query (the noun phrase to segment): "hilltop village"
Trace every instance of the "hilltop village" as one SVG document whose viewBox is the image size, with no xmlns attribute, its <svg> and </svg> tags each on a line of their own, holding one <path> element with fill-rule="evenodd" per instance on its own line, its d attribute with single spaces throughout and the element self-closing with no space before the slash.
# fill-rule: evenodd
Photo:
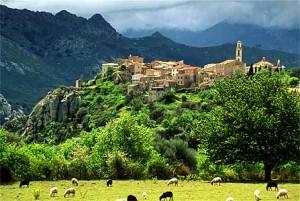
<svg viewBox="0 0 300 201">
<path fill-rule="evenodd" d="M 193 88 L 204 89 L 210 86 L 214 79 L 228 76 L 234 73 L 234 72 L 247 73 L 251 70 L 253 74 L 263 68 L 267 68 L 273 71 L 279 71 L 284 70 L 285 67 L 280 64 L 280 59 L 275 65 L 268 61 L 263 56 L 262 60 L 249 67 L 243 61 L 243 53 L 241 40 L 236 43 L 236 52 L 235 59 L 227 60 L 219 63 L 207 64 L 202 68 L 198 66 L 192 66 L 184 63 L 184 61 L 165 61 L 155 60 L 149 63 L 144 63 L 144 59 L 142 57 L 129 55 L 128 59 L 122 59 L 115 63 L 106 63 L 102 64 L 102 75 L 113 75 L 116 80 L 131 80 L 132 82 L 128 87 L 127 94 L 136 95 L 145 95 L 149 101 L 154 101 L 160 99 L 170 88 Z"/>
</svg>

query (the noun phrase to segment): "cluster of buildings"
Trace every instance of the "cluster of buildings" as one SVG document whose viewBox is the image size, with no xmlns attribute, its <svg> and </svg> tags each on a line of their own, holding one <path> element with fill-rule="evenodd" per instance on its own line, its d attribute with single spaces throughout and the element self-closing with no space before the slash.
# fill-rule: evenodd
<svg viewBox="0 0 300 201">
<path fill-rule="evenodd" d="M 155 60 L 149 63 L 145 63 L 143 57 L 129 55 L 128 59 L 123 59 L 116 63 L 106 63 L 102 64 L 102 73 L 105 74 L 116 71 L 122 71 L 121 75 L 122 79 L 131 80 L 132 82 L 128 87 L 127 93 L 134 95 L 146 95 L 149 101 L 154 101 L 159 99 L 171 88 L 185 88 L 196 87 L 201 89 L 205 88 L 211 84 L 213 80 L 219 77 L 224 77 L 232 74 L 237 71 L 246 74 L 250 67 L 246 66 L 242 59 L 242 45 L 241 41 L 238 41 L 236 47 L 236 58 L 231 60 L 226 60 L 222 62 L 213 64 L 207 64 L 202 68 L 185 64 L 183 61 L 165 61 Z M 254 73 L 263 68 L 268 68 L 275 71 L 284 69 L 279 60 L 276 66 L 264 58 L 252 66 Z"/>
</svg>

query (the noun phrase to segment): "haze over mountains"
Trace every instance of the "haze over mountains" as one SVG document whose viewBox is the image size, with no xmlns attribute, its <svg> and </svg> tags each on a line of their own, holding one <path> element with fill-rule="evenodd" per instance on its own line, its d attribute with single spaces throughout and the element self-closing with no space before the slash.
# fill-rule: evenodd
<svg viewBox="0 0 300 201">
<path fill-rule="evenodd" d="M 300 29 L 291 29 L 275 27 L 271 27 L 265 28 L 257 25 L 249 24 L 233 23 L 221 22 L 203 31 L 195 31 L 195 32 L 186 30 L 166 29 L 159 29 L 137 30 L 129 29 L 121 33 L 125 36 L 133 38 L 144 37 L 150 35 L 154 32 L 158 31 L 167 37 L 177 42 L 192 46 L 198 47 L 215 46 L 227 43 L 235 43 L 238 39 L 248 46 L 255 47 L 268 50 L 279 50 L 292 53 L 300 54 L 300 50 L 299 46 L 300 42 Z"/>
<path fill-rule="evenodd" d="M 189 64 L 202 66 L 208 63 L 214 63 L 230 58 L 234 58 L 235 44 L 225 44 L 215 47 L 197 48 L 177 43 L 157 32 L 149 36 L 140 38 L 128 38 L 118 33 L 100 14 L 96 14 L 88 19 L 80 17 L 63 10 L 55 15 L 45 12 L 34 12 L 27 10 L 12 9 L 5 6 L 0 6 L 1 17 L 0 18 L 0 37 L 1 52 L 0 56 L 1 78 L 1 92 L 8 101 L 13 107 L 22 106 L 26 112 L 30 111 L 35 103 L 51 89 L 60 85 L 73 85 L 75 81 L 82 75 L 86 78 L 93 76 L 99 69 L 102 62 L 110 62 L 122 57 L 126 57 L 130 54 L 143 56 L 146 61 L 157 59 L 168 60 L 183 60 Z M 244 50 L 244 59 L 248 64 L 260 60 L 262 56 L 266 56 L 270 61 L 275 62 L 279 57 L 285 66 L 299 66 L 299 55 L 276 51 L 270 51 L 245 47 Z M 245 46 L 249 45 L 244 41 Z"/>
</svg>

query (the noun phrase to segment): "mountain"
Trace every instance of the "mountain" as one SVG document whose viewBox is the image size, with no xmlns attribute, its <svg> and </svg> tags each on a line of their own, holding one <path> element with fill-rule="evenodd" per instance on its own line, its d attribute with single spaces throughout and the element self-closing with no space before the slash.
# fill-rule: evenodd
<svg viewBox="0 0 300 201">
<path fill-rule="evenodd" d="M 274 49 L 292 53 L 300 54 L 299 43 L 300 45 L 300 29 L 285 29 L 276 27 L 272 27 L 266 28 L 255 25 L 250 24 L 246 24 L 230 23 L 223 22 L 215 25 L 203 31 L 194 31 L 196 32 L 182 30 L 160 29 L 158 31 L 175 41 L 181 43 L 192 46 L 201 47 L 211 46 L 215 46 L 220 45 L 226 43 L 235 43 L 238 39 L 248 46 L 254 47 L 258 47 L 262 49 L 270 50 Z M 143 37 L 149 35 L 157 30 L 136 30 L 129 29 L 122 33 L 126 36 L 134 38 L 137 37 Z"/>
<path fill-rule="evenodd" d="M 202 66 L 208 63 L 217 62 L 234 57 L 235 44 L 229 44 L 213 47 L 201 48 L 191 47 L 177 43 L 161 34 L 157 32 L 147 37 L 131 39 L 123 36 L 116 31 L 100 14 L 96 14 L 88 19 L 79 17 L 64 10 L 54 15 L 46 12 L 35 12 L 27 10 L 12 9 L 5 6 L 0 6 L 1 17 L 0 18 L 0 37 L 1 52 L 0 56 L 1 78 L 1 92 L 11 105 L 14 108 L 22 107 L 26 113 L 30 112 L 37 101 L 41 99 L 49 90 L 60 85 L 73 85 L 75 80 L 83 75 L 85 79 L 89 78 L 94 75 L 99 71 L 101 63 L 114 61 L 119 58 L 127 57 L 129 54 L 143 56 L 147 62 L 154 59 L 173 60 L 183 60 L 189 64 Z M 249 63 L 260 60 L 262 56 L 266 56 L 270 61 L 275 62 L 279 57 L 285 66 L 299 66 L 299 56 L 278 51 L 267 51 L 256 48 L 250 48 L 244 47 L 245 61 Z"/>
</svg>

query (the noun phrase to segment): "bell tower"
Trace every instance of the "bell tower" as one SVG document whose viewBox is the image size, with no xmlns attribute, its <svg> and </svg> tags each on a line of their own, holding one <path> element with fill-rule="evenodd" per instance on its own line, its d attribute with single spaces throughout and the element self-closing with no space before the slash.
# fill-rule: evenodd
<svg viewBox="0 0 300 201">
<path fill-rule="evenodd" d="M 236 51 L 236 61 L 242 62 L 242 44 L 240 40 L 238 42 L 237 40 Z"/>
</svg>

